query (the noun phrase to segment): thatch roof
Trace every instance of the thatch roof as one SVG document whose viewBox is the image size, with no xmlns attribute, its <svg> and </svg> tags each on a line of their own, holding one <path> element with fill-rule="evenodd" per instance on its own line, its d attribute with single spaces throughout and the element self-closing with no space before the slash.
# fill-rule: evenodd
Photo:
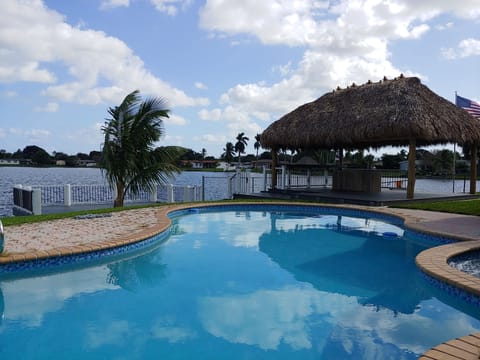
<svg viewBox="0 0 480 360">
<path fill-rule="evenodd" d="M 419 81 L 418 77 L 400 77 L 391 81 L 386 79 L 375 83 L 370 82 L 360 86 L 353 85 L 345 89 L 338 89 L 324 95 L 313 102 L 302 105 L 270 125 L 261 135 L 261 143 L 264 148 L 289 149 L 323 148 L 327 149 L 350 148 L 354 149 L 377 148 L 390 145 L 397 146 L 407 146 L 411 139 L 415 139 L 417 145 L 443 144 L 451 142 L 463 144 L 480 140 L 480 121 L 449 101 L 437 95 Z"/>
</svg>

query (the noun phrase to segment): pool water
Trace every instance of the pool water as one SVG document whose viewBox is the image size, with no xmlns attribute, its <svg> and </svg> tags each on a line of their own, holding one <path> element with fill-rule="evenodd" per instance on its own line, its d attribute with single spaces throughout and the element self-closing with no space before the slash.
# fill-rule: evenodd
<svg viewBox="0 0 480 360">
<path fill-rule="evenodd" d="M 480 311 L 430 286 L 415 266 L 415 255 L 430 245 L 406 237 L 401 227 L 372 219 L 318 214 L 241 210 L 237 211 L 201 211 L 174 217 L 170 236 L 156 248 L 140 256 L 75 270 L 33 277 L 0 280 L 0 309 L 3 313 L 0 324 L 0 359 L 395 359 L 415 359 L 429 348 L 449 339 L 480 331 Z"/>
</svg>

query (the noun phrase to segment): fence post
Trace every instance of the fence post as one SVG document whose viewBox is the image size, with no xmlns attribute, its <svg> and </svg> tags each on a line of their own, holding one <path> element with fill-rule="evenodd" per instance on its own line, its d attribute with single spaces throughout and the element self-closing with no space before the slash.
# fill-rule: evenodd
<svg viewBox="0 0 480 360">
<path fill-rule="evenodd" d="M 283 164 L 281 168 L 282 176 L 282 183 L 280 188 L 283 189 L 287 188 L 285 187 L 286 183 L 286 166 L 284 165 Z"/>
<path fill-rule="evenodd" d="M 166 186 L 167 198 L 167 202 L 170 203 L 174 203 L 175 201 L 174 196 L 173 185 L 171 184 L 167 184 Z"/>
<path fill-rule="evenodd" d="M 309 167 L 307 170 L 307 189 L 310 189 L 311 187 L 311 170 Z"/>
<path fill-rule="evenodd" d="M 202 176 L 202 183 L 200 191 L 201 189 L 201 197 L 200 201 L 204 201 L 205 199 L 205 176 Z"/>
<path fill-rule="evenodd" d="M 0 253 L 2 253 L 4 249 L 4 233 L 3 226 L 1 220 L 0 221 Z"/>
<path fill-rule="evenodd" d="M 151 190 L 150 197 L 150 202 L 154 203 L 157 202 L 157 185 L 155 185 L 154 189 Z"/>
<path fill-rule="evenodd" d="M 42 211 L 41 202 L 41 190 L 39 189 L 33 189 L 32 192 L 32 211 L 34 215 L 41 215 Z"/>
<path fill-rule="evenodd" d="M 13 190 L 14 200 L 14 205 L 21 207 L 23 207 L 23 195 L 22 188 L 23 188 L 21 184 L 16 184 L 18 185 L 15 185 Z"/>
<path fill-rule="evenodd" d="M 65 186 L 64 184 L 64 205 L 66 206 L 70 206 L 72 205 L 71 190 L 71 186 L 70 184 L 66 184 Z"/>
<path fill-rule="evenodd" d="M 328 185 L 328 169 L 324 169 L 324 179 L 325 187 L 329 186 Z"/>
</svg>

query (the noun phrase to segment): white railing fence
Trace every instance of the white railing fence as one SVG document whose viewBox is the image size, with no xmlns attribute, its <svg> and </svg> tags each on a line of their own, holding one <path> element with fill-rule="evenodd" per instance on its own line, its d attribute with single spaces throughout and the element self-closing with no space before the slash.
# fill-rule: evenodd
<svg viewBox="0 0 480 360">
<path fill-rule="evenodd" d="M 230 176 L 203 176 L 201 185 L 158 185 L 153 192 L 143 191 L 134 196 L 131 192 L 126 192 L 125 203 L 146 203 L 165 202 L 170 203 L 220 200 L 233 198 L 235 193 L 246 195 L 268 191 L 271 187 L 271 170 L 264 167 L 262 173 L 252 172 L 248 169 L 239 169 Z M 40 214 L 42 206 L 61 205 L 66 207 L 83 204 L 104 204 L 113 203 L 116 192 L 107 185 L 65 185 L 23 187 L 17 184 L 14 189 L 14 208 L 22 212 L 33 214 Z M 289 169 L 286 165 L 277 169 L 277 189 L 281 190 L 298 189 L 313 189 L 332 188 L 332 173 L 326 169 Z M 397 170 L 390 174 L 382 172 L 382 187 L 403 189 L 406 179 L 405 175 Z"/>
<path fill-rule="evenodd" d="M 42 206 L 53 206 L 58 205 L 70 207 L 76 205 L 99 204 L 113 203 L 116 193 L 109 185 L 76 185 L 66 184 L 64 185 L 48 185 L 28 186 L 16 185 L 14 188 L 14 207 L 17 213 L 37 215 L 41 213 Z M 144 203 L 167 202 L 167 203 L 203 201 L 203 191 L 201 186 L 182 186 L 169 184 L 167 185 L 159 185 L 152 191 L 142 191 L 135 195 L 128 191 L 125 197 L 125 203 Z"/>
<path fill-rule="evenodd" d="M 276 188 L 282 190 L 301 188 L 307 189 L 322 188 L 327 188 L 332 186 L 332 174 L 326 169 L 317 169 L 313 170 L 307 169 L 290 169 L 286 166 L 277 167 L 277 184 Z M 264 168 L 264 185 L 266 191 L 271 185 L 271 169 Z"/>
</svg>

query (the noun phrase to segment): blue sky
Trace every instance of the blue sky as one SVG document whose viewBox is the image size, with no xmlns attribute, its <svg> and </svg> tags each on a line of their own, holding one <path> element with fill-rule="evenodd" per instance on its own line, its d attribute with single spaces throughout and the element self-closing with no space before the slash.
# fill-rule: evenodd
<svg viewBox="0 0 480 360">
<path fill-rule="evenodd" d="M 129 92 L 138 89 L 145 96 L 165 97 L 171 110 L 171 118 L 165 120 L 165 136 L 158 145 L 180 145 L 200 152 L 205 147 L 208 155 L 219 156 L 227 141 L 233 141 L 240 131 L 251 138 L 247 151 L 253 154 L 253 138 L 275 120 L 304 103 L 315 99 L 336 87 L 395 77 L 402 73 L 408 76 L 417 76 L 436 93 L 452 101 L 455 93 L 474 100 L 480 101 L 480 0 L 338 0 L 332 1 L 298 0 L 2 0 L 0 25 L 0 148 L 12 152 L 34 143 L 48 150 L 71 154 L 100 150 L 102 141 L 101 127 L 105 122 L 108 107 L 118 105 Z"/>
</svg>

